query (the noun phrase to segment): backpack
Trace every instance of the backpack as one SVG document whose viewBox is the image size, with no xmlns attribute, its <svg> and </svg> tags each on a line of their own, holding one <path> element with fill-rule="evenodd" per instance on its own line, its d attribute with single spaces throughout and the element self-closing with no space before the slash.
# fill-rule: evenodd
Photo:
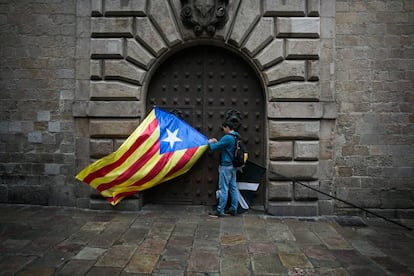
<svg viewBox="0 0 414 276">
<path fill-rule="evenodd" d="M 247 153 L 245 145 L 243 143 L 241 138 L 235 135 L 230 133 L 235 139 L 235 147 L 234 154 L 232 160 L 233 166 L 237 168 L 245 165 L 247 158 Z"/>
</svg>

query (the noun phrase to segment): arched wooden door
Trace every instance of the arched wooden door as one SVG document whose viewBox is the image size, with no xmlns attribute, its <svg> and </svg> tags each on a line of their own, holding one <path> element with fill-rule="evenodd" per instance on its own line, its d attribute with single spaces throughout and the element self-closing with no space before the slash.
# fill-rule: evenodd
<svg viewBox="0 0 414 276">
<path fill-rule="evenodd" d="M 219 139 L 223 134 L 219 128 L 225 119 L 228 110 L 237 110 L 241 112 L 243 122 L 239 131 L 248 148 L 249 160 L 264 166 L 265 153 L 264 136 L 264 127 L 265 115 L 263 91 L 258 78 L 252 69 L 243 59 L 232 52 L 222 48 L 210 46 L 195 46 L 181 51 L 167 59 L 156 71 L 148 87 L 147 100 L 147 110 L 151 110 L 154 104 L 169 111 L 177 110 L 187 122 L 209 138 L 214 137 Z M 215 192 L 217 188 L 218 176 L 217 171 L 219 158 L 219 154 L 208 151 L 188 173 L 169 182 L 162 184 L 144 192 L 144 203 L 181 204 L 212 205 L 216 203 Z M 261 187 L 255 203 L 263 203 L 265 189 Z"/>
</svg>

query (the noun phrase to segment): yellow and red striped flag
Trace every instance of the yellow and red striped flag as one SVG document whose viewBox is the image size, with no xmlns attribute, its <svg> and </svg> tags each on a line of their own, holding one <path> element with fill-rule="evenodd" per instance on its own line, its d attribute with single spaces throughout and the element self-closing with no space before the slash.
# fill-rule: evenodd
<svg viewBox="0 0 414 276">
<path fill-rule="evenodd" d="M 155 107 L 120 147 L 117 151 L 96 161 L 77 174 L 76 178 L 87 183 L 94 188 L 114 206 L 125 197 L 167 181 L 188 171 L 208 147 L 208 138 L 174 115 L 159 108 Z"/>
</svg>

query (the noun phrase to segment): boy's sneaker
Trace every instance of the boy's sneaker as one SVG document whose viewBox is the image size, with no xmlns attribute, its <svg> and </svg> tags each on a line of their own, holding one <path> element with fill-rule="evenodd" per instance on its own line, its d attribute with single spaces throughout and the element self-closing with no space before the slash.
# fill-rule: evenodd
<svg viewBox="0 0 414 276">
<path fill-rule="evenodd" d="M 229 210 L 225 213 L 232 215 L 230 216 L 237 216 L 237 212 L 233 210 Z"/>
<path fill-rule="evenodd" d="M 226 214 L 220 213 L 216 211 L 217 212 L 212 213 L 209 213 L 209 216 L 216 217 L 224 217 L 225 215 Z"/>
</svg>

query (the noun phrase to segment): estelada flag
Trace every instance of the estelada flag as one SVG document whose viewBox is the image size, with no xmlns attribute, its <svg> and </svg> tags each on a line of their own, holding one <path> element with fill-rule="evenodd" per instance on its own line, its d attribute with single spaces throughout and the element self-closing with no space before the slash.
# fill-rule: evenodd
<svg viewBox="0 0 414 276">
<path fill-rule="evenodd" d="M 87 183 L 94 188 L 114 206 L 125 197 L 167 181 L 188 171 L 208 147 L 208 139 L 184 121 L 172 114 L 159 108 L 155 107 L 120 147 L 117 151 L 96 161 L 77 174 L 76 178 Z"/>
</svg>

